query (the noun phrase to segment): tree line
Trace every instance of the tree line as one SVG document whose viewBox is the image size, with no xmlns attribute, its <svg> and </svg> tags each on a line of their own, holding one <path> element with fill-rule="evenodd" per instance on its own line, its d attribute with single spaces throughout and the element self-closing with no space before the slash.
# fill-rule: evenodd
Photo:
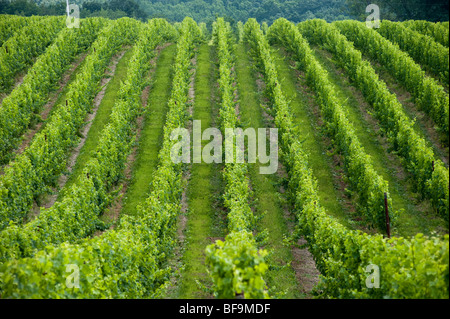
<svg viewBox="0 0 450 319">
<path fill-rule="evenodd" d="M 275 20 L 281 17 L 285 18 L 296 23 L 306 20 L 317 18 L 323 19 L 329 22 L 337 20 L 352 19 L 364 21 L 368 15 L 365 8 L 374 0 L 244 0 L 240 1 L 224 0 L 71 0 L 70 2 L 80 5 L 80 14 L 82 18 L 98 16 L 114 19 L 126 16 L 144 21 L 150 18 L 164 18 L 171 22 L 179 22 L 188 16 L 199 22 L 206 22 L 210 27 L 217 17 L 223 17 L 234 26 L 236 21 L 245 21 L 249 18 L 255 18 L 259 23 L 266 22 L 270 25 Z M 384 0 L 379 0 L 375 3 L 380 7 L 380 18 L 395 21 L 411 20 L 449 21 L 449 5 L 447 0 L 398 0 L 394 1 Z M 63 15 L 66 11 L 66 1 L 62 0 L 0 0 L 0 14 L 13 14 L 26 16 L 37 15 Z"/>
</svg>

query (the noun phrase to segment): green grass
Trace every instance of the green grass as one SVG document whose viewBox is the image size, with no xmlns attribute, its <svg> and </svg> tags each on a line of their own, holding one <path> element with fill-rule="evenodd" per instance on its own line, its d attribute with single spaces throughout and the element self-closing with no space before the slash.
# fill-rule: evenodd
<svg viewBox="0 0 450 319">
<path fill-rule="evenodd" d="M 91 158 L 96 149 L 103 130 L 109 121 L 111 112 L 118 95 L 121 81 L 124 81 L 127 75 L 128 63 L 133 53 L 133 49 L 129 49 L 120 60 L 117 65 L 114 75 L 108 84 L 103 98 L 98 108 L 97 112 L 87 136 L 85 143 L 81 149 L 76 161 L 76 163 L 67 182 L 58 194 L 58 200 L 61 200 L 70 189 L 71 185 L 73 185 L 82 173 L 85 166 Z"/>
<path fill-rule="evenodd" d="M 433 213 L 430 205 L 425 201 L 420 204 L 420 210 L 418 203 L 418 195 L 411 192 L 411 185 L 409 185 L 407 180 L 398 178 L 397 172 L 401 170 L 401 163 L 393 157 L 389 158 L 385 150 L 378 140 L 376 134 L 364 117 L 360 109 L 360 105 L 364 103 L 362 96 L 357 96 L 346 78 L 338 73 L 335 62 L 331 60 L 323 50 L 315 48 L 315 56 L 329 74 L 329 80 L 335 85 L 337 95 L 340 100 L 342 105 L 346 106 L 347 116 L 354 128 L 357 136 L 367 154 L 371 156 L 374 169 L 388 182 L 390 195 L 395 209 L 399 212 L 397 226 L 392 228 L 391 234 L 402 236 L 412 236 L 418 233 L 422 233 L 429 235 L 436 230 L 439 233 L 448 233 L 448 230 L 443 219 L 439 218 Z"/>
<path fill-rule="evenodd" d="M 132 167 L 132 178 L 124 198 L 121 214 L 128 215 L 135 215 L 137 206 L 145 201 L 150 191 L 150 184 L 158 163 L 158 153 L 161 147 L 163 135 L 163 129 L 168 108 L 167 103 L 170 97 L 172 77 L 172 67 L 176 52 L 176 45 L 172 45 L 161 51 L 153 78 L 153 84 L 148 99 L 147 108 L 144 117 L 143 129 L 140 136 L 137 155 Z"/>
<path fill-rule="evenodd" d="M 199 288 L 197 281 L 207 288 L 212 284 L 208 276 L 205 264 L 205 247 L 212 243 L 211 236 L 220 234 L 214 221 L 217 213 L 214 208 L 215 201 L 214 197 L 217 192 L 218 184 L 214 185 L 217 179 L 218 164 L 208 164 L 203 162 L 201 163 L 193 163 L 191 167 L 187 193 L 188 205 L 186 232 L 186 245 L 183 257 L 184 268 L 181 274 L 181 279 L 179 289 L 175 298 L 206 298 L 211 297 L 209 293 Z M 195 79 L 195 96 L 193 116 L 193 120 L 201 120 L 202 130 L 212 126 L 213 109 L 216 105 L 213 98 L 214 86 L 216 79 L 213 61 L 214 49 L 203 43 L 199 48 L 197 59 L 197 67 Z M 206 145 L 210 141 L 202 141 L 202 146 Z"/>
<path fill-rule="evenodd" d="M 313 172 L 313 176 L 317 179 L 318 185 L 318 192 L 321 204 L 330 215 L 334 217 L 342 224 L 351 229 L 357 228 L 357 224 L 351 220 L 351 213 L 345 210 L 343 204 L 344 199 L 333 179 L 333 175 L 337 176 L 338 173 L 333 169 L 332 159 L 327 154 L 327 150 L 323 142 L 322 132 L 319 128 L 312 110 L 308 104 L 310 101 L 305 94 L 297 89 L 295 72 L 290 66 L 280 52 L 273 51 L 274 61 L 276 65 L 280 82 L 287 100 L 290 101 L 290 106 L 298 135 L 302 142 L 302 147 L 308 155 L 308 163 Z"/>
<path fill-rule="evenodd" d="M 283 245 L 283 238 L 289 236 L 289 232 L 282 204 L 279 198 L 280 195 L 277 190 L 277 184 L 280 179 L 276 173 L 271 175 L 263 175 L 259 173 L 260 166 L 267 166 L 256 163 L 249 163 L 249 175 L 253 191 L 255 214 L 258 216 L 263 216 L 259 223 L 258 228 L 262 230 L 267 229 L 268 233 L 267 244 L 265 248 L 272 252 L 268 260 L 270 267 L 265 277 L 266 282 L 269 288 L 272 293 L 282 293 L 284 298 L 302 298 L 294 270 L 288 265 L 292 260 L 292 256 L 290 247 Z M 251 127 L 256 129 L 266 127 L 260 105 L 260 99 L 254 75 L 251 68 L 251 62 L 247 54 L 248 51 L 243 44 L 238 44 L 236 51 L 236 69 L 240 106 L 241 123 L 246 128 Z"/>
</svg>

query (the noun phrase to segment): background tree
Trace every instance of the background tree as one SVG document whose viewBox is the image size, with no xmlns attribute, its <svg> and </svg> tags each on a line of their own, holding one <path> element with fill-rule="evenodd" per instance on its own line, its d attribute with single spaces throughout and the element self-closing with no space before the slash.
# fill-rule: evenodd
<svg viewBox="0 0 450 319">
<path fill-rule="evenodd" d="M 368 15 L 365 11 L 368 4 L 375 2 L 372 0 L 237 0 L 70 0 L 70 2 L 80 5 L 81 11 L 81 17 L 96 16 L 101 16 L 113 19 L 124 16 L 132 17 L 144 21 L 149 18 L 165 18 L 171 22 L 180 22 L 188 15 L 198 22 L 211 23 L 217 16 L 226 17 L 235 21 L 246 21 L 251 17 L 256 18 L 259 23 L 266 22 L 270 24 L 280 16 L 296 23 L 302 21 L 315 18 L 320 18 L 329 22 L 337 20 L 350 19 L 356 19 L 364 21 Z M 432 21 L 449 21 L 449 7 L 448 0 L 377 0 L 375 3 L 380 7 L 382 19 L 397 21 L 412 19 L 420 19 Z M 0 0 L 0 13 L 27 15 L 37 14 L 42 15 L 65 15 L 65 0 Z"/>
<path fill-rule="evenodd" d="M 380 8 L 380 18 L 383 19 L 397 21 L 402 21 L 411 19 L 416 20 L 426 20 L 435 22 L 440 21 L 449 21 L 449 4 L 448 0 L 399 0 L 392 1 L 388 0 L 377 0 L 376 3 Z M 364 20 L 367 15 L 365 11 L 366 6 L 372 3 L 374 3 L 373 0 L 347 0 L 347 4 L 350 12 L 361 20 Z"/>
</svg>

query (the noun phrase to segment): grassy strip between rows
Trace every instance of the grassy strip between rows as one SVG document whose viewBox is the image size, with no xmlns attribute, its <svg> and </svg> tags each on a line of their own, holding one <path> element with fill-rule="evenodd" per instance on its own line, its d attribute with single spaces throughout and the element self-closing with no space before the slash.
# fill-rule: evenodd
<svg viewBox="0 0 450 319">
<path fill-rule="evenodd" d="M 187 100 L 190 61 L 195 43 L 199 36 L 200 30 L 192 19 L 186 18 L 181 27 L 181 34 L 177 47 L 177 54 L 174 65 L 175 73 L 164 132 L 163 145 L 159 154 L 159 166 L 152 182 L 152 190 L 145 202 L 140 205 L 135 216 L 122 216 L 118 227 L 92 239 L 83 241 L 80 245 L 63 244 L 57 247 L 47 246 L 45 251 L 41 251 L 34 258 L 26 258 L 3 265 L 0 270 L 3 296 L 9 297 L 74 298 L 136 298 L 155 297 L 166 282 L 170 271 L 165 265 L 168 255 L 174 244 L 173 235 L 175 221 L 179 211 L 179 202 L 181 191 L 181 165 L 172 162 L 170 151 L 175 142 L 171 140 L 170 133 L 185 122 L 185 108 Z M 67 264 L 78 267 L 80 276 L 78 287 L 67 285 L 65 270 Z M 137 45 L 155 44 L 162 39 L 158 33 L 145 33 Z M 131 102 L 140 103 L 141 92 L 133 91 L 141 87 L 135 83 L 127 81 Z M 125 103 L 121 104 L 130 113 L 136 115 L 138 111 L 134 103 Z M 164 21 L 163 29 L 168 29 L 169 25 Z M 120 117 L 116 120 L 128 127 Z M 20 282 L 26 282 L 26 289 Z M 156 21 L 160 27 L 162 21 Z M 137 74 L 136 70 L 129 74 Z M 106 145 L 103 150 L 108 151 Z"/>
<path fill-rule="evenodd" d="M 227 219 L 229 232 L 224 241 L 218 240 L 206 248 L 206 263 L 214 284 L 214 295 L 219 298 L 233 299 L 238 295 L 248 298 L 268 298 L 267 286 L 264 280 L 264 275 L 268 267 L 265 258 L 267 251 L 258 249 L 256 238 L 253 234 L 257 221 L 249 203 L 252 193 L 249 187 L 248 167 L 240 148 L 234 143 L 238 140 L 236 130 L 238 119 L 236 113 L 236 106 L 233 83 L 235 82 L 234 65 L 233 39 L 230 25 L 219 17 L 213 25 L 213 39 L 217 47 L 219 66 L 219 85 L 221 94 L 220 117 L 220 124 L 222 135 L 228 130 L 232 129 L 236 135 L 225 135 L 225 167 L 223 171 L 223 178 L 225 182 L 224 205 L 228 211 Z"/>
<path fill-rule="evenodd" d="M 179 298 L 204 298 L 208 296 L 207 293 L 199 288 L 197 281 L 204 285 L 211 281 L 207 276 L 207 270 L 204 262 L 205 256 L 205 248 L 210 242 L 213 214 L 213 186 L 211 182 L 212 174 L 218 164 L 213 163 L 209 164 L 203 161 L 200 163 L 194 163 L 191 167 L 187 194 L 188 202 L 186 249 L 183 256 L 183 260 L 184 268 L 181 274 L 181 281 L 179 289 Z M 213 55 L 213 48 L 203 43 L 199 48 L 197 59 L 197 67 L 195 79 L 195 98 L 193 114 L 193 119 L 201 121 L 202 130 L 211 127 L 212 120 L 211 116 L 214 105 L 212 93 L 215 81 L 214 76 L 214 68 L 212 63 Z M 210 141 L 202 140 L 202 149 Z"/>
<path fill-rule="evenodd" d="M 357 228 L 355 222 L 351 220 L 350 212 L 344 209 L 342 196 L 333 181 L 333 170 L 331 160 L 327 154 L 327 151 L 321 142 L 321 134 L 317 129 L 317 124 L 311 109 L 307 106 L 309 102 L 304 95 L 297 91 L 295 79 L 295 73 L 284 58 L 281 53 L 274 51 L 273 54 L 275 64 L 279 73 L 280 82 L 283 87 L 283 91 L 290 103 L 290 108 L 294 122 L 295 128 L 298 135 L 303 137 L 301 141 L 302 147 L 308 154 L 310 158 L 310 165 L 313 172 L 317 179 L 319 195 L 321 200 L 321 204 L 326 208 L 328 212 L 342 224 L 352 229 Z"/>
<path fill-rule="evenodd" d="M 138 204 L 143 202 L 148 195 L 151 181 L 157 166 L 158 159 L 157 155 L 161 145 L 163 132 L 163 128 L 167 111 L 167 102 L 170 96 L 172 75 L 171 70 L 176 52 L 176 45 L 172 45 L 161 51 L 158 61 L 151 90 L 148 99 L 143 126 L 138 144 L 138 153 L 133 164 L 131 183 L 126 192 L 122 209 L 120 214 L 135 216 Z"/>
<path fill-rule="evenodd" d="M 387 154 L 376 138 L 376 133 L 370 129 L 360 110 L 360 106 L 362 103 L 350 88 L 348 82 L 344 81 L 343 77 L 336 72 L 335 67 L 332 61 L 328 60 L 323 51 L 319 49 L 315 49 L 314 56 L 328 73 L 328 78 L 334 86 L 336 95 L 342 103 L 348 105 L 347 110 L 347 117 L 354 125 L 355 132 L 359 139 L 367 154 L 371 157 L 374 168 L 389 184 L 389 191 L 393 204 L 394 208 L 398 213 L 397 222 L 391 230 L 391 234 L 402 236 L 412 236 L 418 233 L 422 233 L 429 235 L 438 229 L 441 231 L 446 228 L 446 222 L 441 218 L 435 215 L 432 210 L 430 203 L 424 205 L 425 212 L 419 210 L 416 203 L 410 199 L 415 196 L 409 191 L 411 188 L 404 181 L 400 180 L 396 174 L 402 169 L 400 163 L 394 163 L 389 159 Z"/>
<path fill-rule="evenodd" d="M 320 203 L 317 193 L 317 184 L 308 165 L 307 157 L 298 138 L 292 130 L 292 117 L 275 69 L 268 44 L 255 19 L 250 19 L 244 27 L 250 29 L 256 39 L 252 43 L 264 68 L 265 81 L 271 94 L 276 113 L 275 122 L 281 132 L 281 146 L 290 181 L 290 189 L 293 193 L 299 228 L 308 241 L 310 251 L 314 255 L 316 264 L 322 275 L 320 283 L 316 290 L 321 297 L 332 298 L 447 298 L 449 294 L 448 281 L 449 268 L 448 263 L 448 234 L 442 238 L 428 237 L 419 234 L 409 239 L 401 238 L 384 239 L 381 235 L 370 235 L 346 229 L 334 219 L 329 217 Z M 379 289 L 373 289 L 368 282 L 368 266 L 379 268 L 380 284 Z M 279 19 L 270 28 L 296 28 L 284 19 Z"/>
<path fill-rule="evenodd" d="M 266 175 L 260 174 L 259 168 L 263 165 L 258 162 L 249 165 L 249 173 L 255 199 L 256 215 L 263 216 L 259 223 L 259 227 L 268 231 L 267 245 L 264 247 L 272 252 L 268 257 L 267 262 L 271 265 L 266 274 L 267 285 L 275 293 L 279 293 L 285 298 L 300 298 L 298 284 L 293 270 L 289 265 L 292 259 L 292 255 L 289 247 L 283 244 L 284 237 L 288 232 L 287 226 L 282 206 L 275 185 L 278 175 Z M 259 103 L 260 101 L 257 91 L 256 83 L 246 46 L 240 42 L 236 49 L 236 75 L 238 86 L 241 120 L 244 128 L 264 128 L 265 124 Z"/>
<path fill-rule="evenodd" d="M 107 86 L 104 96 L 99 106 L 95 117 L 90 128 L 86 138 L 85 143 L 81 149 L 75 164 L 65 185 L 60 191 L 58 195 L 58 200 L 61 200 L 67 193 L 83 171 L 85 166 L 92 157 L 97 147 L 102 132 L 105 126 L 108 124 L 113 107 L 119 94 L 120 85 L 125 79 L 127 75 L 127 67 L 134 50 L 129 49 L 123 56 L 117 64 L 115 72 Z"/>
</svg>

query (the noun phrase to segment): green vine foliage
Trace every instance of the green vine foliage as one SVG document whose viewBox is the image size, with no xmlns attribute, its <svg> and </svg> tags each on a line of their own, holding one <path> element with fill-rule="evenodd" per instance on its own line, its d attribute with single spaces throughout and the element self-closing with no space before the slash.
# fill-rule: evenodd
<svg viewBox="0 0 450 319">
<path fill-rule="evenodd" d="M 396 96 L 390 92 L 385 83 L 381 81 L 369 62 L 362 59 L 361 52 L 355 49 L 352 43 L 347 40 L 334 25 L 326 23 L 326 21 L 317 19 L 303 22 L 297 25 L 300 31 L 310 42 L 320 44 L 330 51 L 343 67 L 355 85 L 359 88 L 369 104 L 373 107 L 374 114 L 378 120 L 394 150 L 404 159 L 403 164 L 408 171 L 412 174 L 415 187 L 417 191 L 430 200 L 437 213 L 448 221 L 449 214 L 449 173 L 443 162 L 435 156 L 432 148 L 427 145 L 425 141 L 415 130 L 412 122 L 405 113 Z"/>
<path fill-rule="evenodd" d="M 298 228 L 308 242 L 309 249 L 321 274 L 321 280 L 315 291 L 318 297 L 331 298 L 448 298 L 449 294 L 448 282 L 449 274 L 448 250 L 449 240 L 448 234 L 442 238 L 426 237 L 420 234 L 408 239 L 402 238 L 385 239 L 382 235 L 370 235 L 347 229 L 327 214 L 321 205 L 317 190 L 317 183 L 308 164 L 308 157 L 294 131 L 291 113 L 276 76 L 276 71 L 270 55 L 270 50 L 267 41 L 263 50 L 253 50 L 267 70 L 264 74 L 266 85 L 270 89 L 275 112 L 275 122 L 281 133 L 282 159 L 289 175 L 289 187 L 295 207 Z M 369 274 L 365 271 L 370 264 L 378 266 L 380 271 L 380 289 L 367 288 L 366 281 Z M 269 34 L 286 32 L 292 36 L 296 27 L 284 19 L 279 19 L 269 28 Z M 253 34 L 262 34 L 256 21 L 249 20 L 245 28 L 253 30 Z M 259 43 L 250 37 L 249 42 L 252 48 Z M 286 35 L 292 42 L 296 39 Z M 265 37 L 258 36 L 263 42 Z"/>
<path fill-rule="evenodd" d="M 248 168 L 246 163 L 225 163 L 223 178 L 225 182 L 224 203 L 229 212 L 227 217 L 229 233 L 224 242 L 219 240 L 206 248 L 206 262 L 211 277 L 214 283 L 215 297 L 231 299 L 241 294 L 246 298 L 269 298 L 263 276 L 268 267 L 263 258 L 268 254 L 265 250 L 258 251 L 252 231 L 255 223 L 255 218 L 249 204 L 250 193 L 249 189 Z M 214 42 L 217 47 L 219 62 L 219 85 L 221 93 L 221 106 L 219 111 L 221 128 L 224 134 L 226 128 L 236 128 L 238 120 L 235 112 L 234 91 L 233 83 L 235 79 L 233 73 L 234 60 L 232 55 L 233 39 L 230 25 L 219 17 L 213 26 L 213 36 Z M 233 156 L 237 151 L 236 146 L 233 142 Z"/>
<path fill-rule="evenodd" d="M 46 17 L 48 18 L 30 20 L 30 24 L 26 25 L 6 41 L 3 44 L 0 50 L 0 93 L 6 92 L 11 88 L 14 83 L 14 78 L 17 73 L 25 69 L 32 63 L 33 59 L 43 53 L 47 46 L 51 44 L 60 30 L 65 26 L 65 19 L 62 17 Z"/>
<path fill-rule="evenodd" d="M 39 16 L 26 17 L 11 15 L 3 15 L 0 20 L 0 47 L 5 42 L 19 30 L 28 24 L 43 18 Z"/>
<path fill-rule="evenodd" d="M 435 41 L 448 48 L 449 46 L 449 34 L 448 21 L 446 26 L 444 22 L 433 22 L 422 20 L 410 20 L 402 22 L 402 25 L 413 30 L 425 35 L 432 37 Z"/>
<path fill-rule="evenodd" d="M 411 94 L 414 98 L 418 108 L 422 110 L 430 116 L 446 138 L 443 142 L 448 146 L 449 122 L 449 97 L 442 86 L 434 79 L 428 76 L 414 60 L 406 53 L 401 50 L 397 45 L 392 43 L 373 29 L 366 27 L 363 23 L 355 21 L 341 21 L 333 23 L 357 48 L 385 66 L 392 76 L 396 78 Z"/>
<path fill-rule="evenodd" d="M 58 35 L 56 39 L 38 59 L 30 69 L 24 79 L 22 84 L 12 91 L 12 93 L 3 100 L 0 110 L 0 163 L 5 164 L 11 157 L 11 150 L 17 148 L 20 144 L 22 135 L 28 127 L 34 116 L 39 113 L 47 102 L 49 93 L 54 90 L 64 72 L 69 67 L 75 56 L 87 49 L 97 37 L 100 29 L 107 23 L 107 20 L 99 18 L 90 18 L 82 20 L 80 28 L 64 28 Z"/>
<path fill-rule="evenodd" d="M 246 299 L 257 299 L 268 298 L 267 289 L 263 276 L 268 267 L 263 258 L 268 254 L 265 250 L 258 251 L 254 238 L 251 232 L 243 231 L 229 233 L 224 242 L 220 240 L 206 248 L 207 264 L 209 268 L 209 272 L 213 280 L 216 297 L 227 299 L 234 299 L 238 295 L 243 294 Z"/>
<path fill-rule="evenodd" d="M 398 44 L 401 49 L 407 52 L 416 61 L 426 67 L 440 79 L 448 88 L 449 82 L 449 48 L 438 43 L 431 37 L 415 31 L 404 26 L 399 22 L 395 22 L 384 20 L 380 23 L 380 28 L 376 29 L 380 34 L 395 43 Z"/>
<path fill-rule="evenodd" d="M 58 246 L 48 246 L 31 257 L 8 261 L 0 267 L 1 295 L 5 298 L 136 298 L 157 297 L 168 280 L 170 269 L 166 265 L 168 256 L 175 243 L 176 220 L 180 209 L 182 186 L 182 165 L 172 163 L 169 152 L 175 141 L 170 140 L 170 133 L 175 128 L 185 126 L 190 76 L 191 59 L 194 54 L 195 43 L 201 39 L 201 31 L 192 19 L 186 18 L 181 25 L 174 68 L 175 73 L 164 133 L 163 146 L 159 154 L 159 166 L 151 185 L 152 191 L 143 205 L 139 206 L 136 214 L 122 216 L 118 227 L 92 239 L 85 239 L 79 244 L 64 243 Z M 148 49 L 160 42 L 162 34 L 155 33 L 156 26 L 168 27 L 167 23 L 158 19 L 150 21 L 149 33 L 139 40 L 140 46 Z M 66 269 L 69 264 L 77 265 L 79 269 L 79 288 L 68 288 L 65 279 L 68 275 Z M 125 82 L 125 87 L 132 92 L 135 88 L 132 82 Z M 133 110 L 133 99 L 127 102 L 128 110 Z M 143 51 L 136 48 L 134 59 L 141 61 L 137 55 Z M 137 100 L 140 95 L 136 93 L 132 95 Z M 173 29 L 166 32 L 174 34 Z M 149 44 L 142 44 L 148 40 Z"/>
<path fill-rule="evenodd" d="M 346 105 L 339 102 L 333 86 L 328 79 L 328 74 L 316 59 L 307 41 L 301 36 L 300 32 L 288 24 L 282 25 L 285 29 L 281 30 L 281 24 L 278 23 L 279 28 L 271 28 L 268 37 L 269 42 L 282 44 L 288 50 L 294 54 L 294 59 L 298 62 L 297 66 L 305 72 L 307 81 L 316 94 L 316 99 L 320 107 L 328 132 L 337 148 L 343 156 L 345 167 L 350 185 L 357 195 L 358 211 L 366 219 L 368 224 L 377 227 L 381 230 L 385 230 L 386 222 L 384 200 L 384 192 L 388 197 L 391 224 L 396 224 L 397 213 L 392 206 L 392 202 L 389 197 L 388 184 L 374 169 L 371 158 L 364 150 L 356 135 L 352 123 L 346 118 Z"/>
<path fill-rule="evenodd" d="M 136 117 L 140 114 L 141 107 L 140 100 L 140 94 L 145 83 L 145 74 L 150 66 L 148 62 L 154 55 L 154 50 L 156 46 L 174 37 L 174 31 L 165 20 L 153 20 L 150 26 L 145 25 L 138 42 L 135 47 L 132 59 L 129 63 L 129 73 L 119 92 L 118 100 L 112 110 L 110 123 L 103 131 L 93 159 L 87 163 L 83 173 L 71 188 L 67 195 L 50 209 L 43 209 L 37 218 L 21 227 L 20 225 L 11 225 L 0 233 L 0 262 L 15 258 L 30 257 L 38 250 L 50 244 L 56 245 L 65 242 L 74 242 L 78 239 L 86 237 L 94 232 L 99 222 L 98 218 L 111 201 L 111 197 L 108 193 L 115 184 L 120 180 L 127 158 L 132 148 L 133 132 Z"/>
<path fill-rule="evenodd" d="M 86 58 L 82 69 L 70 86 L 67 95 L 67 104 L 57 108 L 42 131 L 35 135 L 33 140 L 29 147 L 8 166 L 0 178 L 0 229 L 3 229 L 12 221 L 20 224 L 31 208 L 34 199 L 43 194 L 49 192 L 51 186 L 56 186 L 57 180 L 65 168 L 70 149 L 78 143 L 77 131 L 83 126 L 86 115 L 93 107 L 93 100 L 96 94 L 100 89 L 100 82 L 112 56 L 119 51 L 123 45 L 134 43 L 138 32 L 139 24 L 136 20 L 128 18 L 122 18 L 105 27 L 91 47 L 93 52 Z"/>
<path fill-rule="evenodd" d="M 82 70 L 69 91 L 67 107 L 59 108 L 43 131 L 36 136 L 31 146 L 6 169 L 0 180 L 0 293 L 3 298 L 157 298 L 167 284 L 172 271 L 166 263 L 176 244 L 177 219 L 181 209 L 183 165 L 174 163 L 171 158 L 171 148 L 177 142 L 170 139 L 171 131 L 186 124 L 192 63 L 197 43 L 205 40 L 205 30 L 188 17 L 174 28 L 163 19 L 154 19 L 143 25 L 125 18 L 109 24 L 100 32 Z M 417 188 L 430 199 L 440 214 L 448 217 L 448 171 L 414 131 L 401 106 L 370 66 L 335 27 L 319 20 L 302 23 L 299 28 L 284 19 L 279 19 L 268 29 L 266 38 L 255 19 L 251 19 L 241 28 L 241 35 L 248 44 L 263 75 L 274 112 L 274 121 L 280 132 L 280 153 L 288 174 L 289 190 L 297 220 L 297 228 L 305 238 L 322 276 L 315 292 L 319 298 L 449 298 L 449 236 L 429 237 L 419 234 L 410 238 L 397 237 L 390 239 L 347 229 L 328 214 L 320 203 L 316 181 L 308 164 L 308 158 L 297 135 L 291 111 L 279 81 L 268 40 L 280 42 L 295 53 L 301 65 L 309 75 L 308 80 L 317 93 L 331 133 L 336 136 L 341 150 L 349 158 L 354 154 L 362 154 L 359 163 L 366 163 L 361 150 L 351 148 L 352 131 L 343 133 L 340 125 L 345 124 L 344 109 L 333 100 L 333 91 L 316 61 L 311 58 L 308 44 L 303 37 L 324 45 L 335 54 L 372 106 L 386 133 L 414 176 Z M 178 37 L 172 85 L 158 167 L 151 183 L 149 196 L 138 208 L 136 214 L 121 216 L 118 226 L 90 239 L 99 216 L 111 200 L 110 191 L 119 181 L 134 138 L 135 121 L 141 111 L 140 97 L 155 46 Z M 218 241 L 206 248 L 206 261 L 218 298 L 232 298 L 241 293 L 246 298 L 269 298 L 263 277 L 269 266 L 265 262 L 266 250 L 258 250 L 253 233 L 255 219 L 248 203 L 251 195 L 248 188 L 247 164 L 226 164 L 223 176 L 226 185 L 224 199 L 230 232 L 224 241 Z M 36 220 L 25 225 L 20 225 L 34 198 L 52 186 L 64 168 L 68 150 L 76 143 L 76 132 L 82 125 L 109 60 L 123 45 L 135 43 L 126 79 L 121 85 L 119 97 L 113 109 L 110 122 L 103 131 L 95 154 L 66 197 L 52 208 L 43 211 Z M 234 106 L 232 37 L 230 26 L 219 18 L 212 29 L 219 58 L 221 101 L 220 116 L 222 129 L 236 127 L 238 123 Z M 380 272 L 380 289 L 367 288 L 368 265 L 376 265 Z M 67 286 L 71 264 L 79 268 L 79 288 Z M 348 174 L 376 179 L 363 171 L 357 175 L 348 163 Z M 369 200 L 374 196 L 368 192 L 366 205 L 375 211 L 376 205 Z M 435 161 L 435 170 L 431 170 L 431 161 Z"/>
</svg>

